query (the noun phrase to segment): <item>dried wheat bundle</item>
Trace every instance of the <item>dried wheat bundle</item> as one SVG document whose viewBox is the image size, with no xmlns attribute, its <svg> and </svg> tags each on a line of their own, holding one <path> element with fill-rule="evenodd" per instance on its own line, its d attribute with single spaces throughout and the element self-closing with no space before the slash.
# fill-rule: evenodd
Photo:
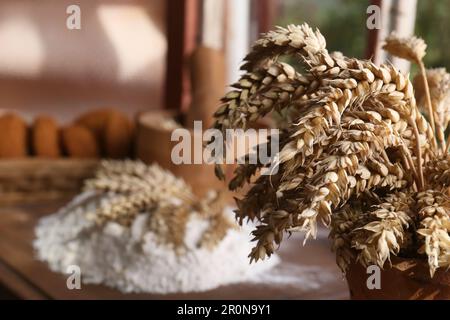
<svg viewBox="0 0 450 320">
<path fill-rule="evenodd" d="M 208 220 L 209 226 L 205 231 L 199 245 L 212 248 L 224 238 L 228 230 L 232 227 L 230 219 L 224 215 L 224 201 L 220 194 L 213 192 L 205 199 L 197 199 L 193 194 L 190 187 L 186 183 L 169 172 L 164 170 L 157 165 L 149 166 L 139 161 L 110 161 L 104 160 L 94 178 L 85 182 L 85 189 L 95 191 L 106 196 L 93 216 L 100 225 L 109 221 L 113 221 L 122 225 L 129 227 L 138 215 L 145 212 L 149 213 L 148 222 L 149 228 L 165 243 L 171 244 L 177 249 L 183 249 L 186 225 L 193 214 Z"/>
<path fill-rule="evenodd" d="M 229 186 L 232 191 L 249 183 L 251 187 L 243 199 L 237 199 L 236 215 L 241 224 L 245 218 L 260 221 L 253 233 L 256 245 L 250 255 L 251 259 L 259 260 L 273 253 L 275 247 L 281 243 L 285 232 L 304 231 L 307 239 L 316 236 L 318 220 L 330 227 L 339 266 L 344 270 L 354 258 L 364 264 L 377 263 L 382 267 L 392 254 L 419 249 L 423 245 L 412 241 L 420 236 L 413 233 L 421 226 L 417 214 L 417 195 L 424 190 L 440 187 L 432 177 L 447 171 L 450 163 L 441 164 L 445 143 L 436 140 L 436 123 L 434 119 L 427 120 L 418 109 L 412 83 L 409 78 L 389 64 L 378 66 L 369 61 L 346 57 L 340 53 L 328 53 L 323 36 L 305 24 L 273 30 L 258 40 L 242 66 L 246 73 L 224 98 L 216 114 L 215 128 L 223 130 L 230 128 L 248 128 L 259 119 L 270 113 L 290 109 L 290 117 L 280 127 L 280 151 L 273 164 L 278 166 L 278 173 L 257 176 L 264 165 L 246 163 L 238 166 Z M 416 38 L 400 39 L 392 34 L 386 41 L 385 49 L 394 54 L 423 65 L 422 61 L 426 48 L 424 40 Z M 298 58 L 303 67 L 302 73 L 278 60 L 284 55 L 291 55 Z M 430 102 L 427 107 L 433 115 L 436 109 Z M 216 167 L 216 174 L 222 179 L 221 168 Z M 423 80 L 423 84 L 427 89 L 429 84 Z M 439 179 L 447 180 L 443 174 Z"/>
</svg>

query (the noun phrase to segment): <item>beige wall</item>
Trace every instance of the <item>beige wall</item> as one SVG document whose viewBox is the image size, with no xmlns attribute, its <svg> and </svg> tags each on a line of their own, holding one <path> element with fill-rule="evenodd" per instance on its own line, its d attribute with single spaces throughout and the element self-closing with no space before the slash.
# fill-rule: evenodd
<svg viewBox="0 0 450 320">
<path fill-rule="evenodd" d="M 87 109 L 107 105 L 114 105 L 131 113 L 140 110 L 161 106 L 162 88 L 164 78 L 166 49 L 164 0 L 143 1 L 139 0 L 80 0 L 76 1 L 56 0 L 1 0 L 0 8 L 0 109 L 10 109 L 21 110 L 29 115 L 44 112 L 52 112 L 60 118 L 69 118 Z M 67 30 L 66 25 L 66 7 L 74 3 L 81 7 L 81 30 Z"/>
</svg>

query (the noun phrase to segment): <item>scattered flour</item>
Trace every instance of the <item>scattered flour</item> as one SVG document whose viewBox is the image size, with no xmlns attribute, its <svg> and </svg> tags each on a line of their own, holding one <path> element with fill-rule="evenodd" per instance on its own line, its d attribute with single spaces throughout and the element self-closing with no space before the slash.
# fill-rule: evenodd
<svg viewBox="0 0 450 320">
<path fill-rule="evenodd" d="M 142 292 L 165 293 L 203 291 L 215 288 L 221 285 L 249 281 L 265 273 L 279 262 L 277 255 L 265 261 L 249 264 L 248 254 L 253 244 L 250 241 L 250 226 L 228 231 L 227 235 L 214 249 L 198 248 L 197 244 L 206 222 L 193 215 L 188 224 L 185 238 L 186 250 L 183 254 L 177 254 L 172 247 L 160 243 L 155 235 L 147 229 L 147 214 L 141 214 L 135 220 L 131 228 L 126 228 L 111 221 L 103 227 L 99 227 L 87 216 L 87 212 L 92 212 L 99 204 L 92 192 L 85 192 L 77 197 L 67 206 L 55 214 L 41 219 L 36 229 L 36 238 L 34 245 L 39 259 L 47 262 L 53 271 L 64 273 L 69 265 L 78 265 L 81 270 L 83 283 L 105 284 L 125 292 Z"/>
</svg>

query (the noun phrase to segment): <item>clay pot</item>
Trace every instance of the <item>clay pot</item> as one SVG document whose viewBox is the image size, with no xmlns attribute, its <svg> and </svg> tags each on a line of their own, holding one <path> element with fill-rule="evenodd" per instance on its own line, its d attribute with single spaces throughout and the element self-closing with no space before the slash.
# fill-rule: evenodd
<svg viewBox="0 0 450 320">
<path fill-rule="evenodd" d="M 215 189 L 222 190 L 226 189 L 226 185 L 215 177 L 214 172 L 214 166 L 210 164 L 185 164 L 175 165 L 171 159 L 172 150 L 178 142 L 171 141 L 171 135 L 174 128 L 166 128 L 160 125 L 169 119 L 176 119 L 176 113 L 160 110 L 153 110 L 143 113 L 138 117 L 136 149 L 136 154 L 137 158 L 148 164 L 157 163 L 165 169 L 169 170 L 178 177 L 183 178 L 186 182 L 192 186 L 193 191 L 197 196 L 202 197 L 211 189 Z M 192 129 L 188 129 L 191 133 L 194 136 Z"/>
<path fill-rule="evenodd" d="M 438 269 L 433 278 L 431 278 L 428 265 L 426 260 L 418 259 L 407 259 L 395 257 L 392 260 L 392 266 L 381 270 L 381 289 L 376 289 L 370 290 L 367 285 L 367 279 L 372 273 L 367 273 L 366 268 L 358 263 L 351 264 L 346 276 L 350 292 L 350 298 L 353 300 L 450 300 L 450 270 Z"/>
</svg>

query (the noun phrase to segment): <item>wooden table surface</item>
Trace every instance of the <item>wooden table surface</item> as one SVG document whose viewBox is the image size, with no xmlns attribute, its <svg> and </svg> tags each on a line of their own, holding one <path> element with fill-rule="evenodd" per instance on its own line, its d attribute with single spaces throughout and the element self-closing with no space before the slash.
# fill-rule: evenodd
<svg viewBox="0 0 450 320">
<path fill-rule="evenodd" d="M 26 299 L 348 299 L 347 285 L 335 264 L 334 254 L 330 252 L 329 245 L 325 232 L 322 232 L 317 240 L 309 241 L 304 248 L 300 237 L 294 236 L 281 245 L 279 252 L 282 261 L 274 270 L 270 279 L 261 283 L 242 283 L 223 286 L 211 291 L 180 294 L 159 295 L 151 294 L 124 294 L 116 290 L 100 285 L 88 285 L 82 284 L 81 290 L 68 290 L 66 284 L 67 275 L 55 273 L 49 270 L 45 263 L 36 260 L 33 250 L 32 243 L 34 236 L 34 227 L 40 217 L 53 213 L 56 209 L 64 204 L 65 200 L 25 204 L 0 207 L 0 290 L 6 290 L 12 292 L 15 297 Z"/>
</svg>

